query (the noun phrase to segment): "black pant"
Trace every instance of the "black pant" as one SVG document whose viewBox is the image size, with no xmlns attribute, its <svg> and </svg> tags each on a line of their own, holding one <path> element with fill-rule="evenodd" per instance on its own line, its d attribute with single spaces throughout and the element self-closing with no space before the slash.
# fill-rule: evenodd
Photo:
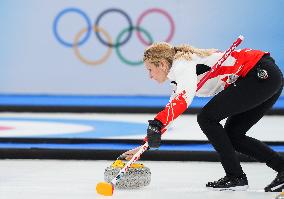
<svg viewBox="0 0 284 199">
<path fill-rule="evenodd" d="M 203 108 L 197 118 L 199 125 L 213 146 L 220 156 L 221 162 L 227 176 L 240 176 L 243 172 L 236 151 L 254 158 L 260 162 L 264 162 L 270 167 L 276 171 L 284 171 L 284 158 L 270 148 L 262 142 L 246 135 L 247 131 L 262 118 L 265 113 L 270 109 L 277 100 L 281 94 L 283 86 L 283 76 L 280 70 L 277 66 L 274 61 L 269 55 L 264 55 L 256 65 L 244 78 L 240 78 L 233 84 L 212 98 Z M 259 78 L 257 75 L 257 68 L 265 69 L 268 73 L 268 78 L 264 80 Z M 223 127 L 219 122 L 227 117 L 226 125 Z"/>
</svg>

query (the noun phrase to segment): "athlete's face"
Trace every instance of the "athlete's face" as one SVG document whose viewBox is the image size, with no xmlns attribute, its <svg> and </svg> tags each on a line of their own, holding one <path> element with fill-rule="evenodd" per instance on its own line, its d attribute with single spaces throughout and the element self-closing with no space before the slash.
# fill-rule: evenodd
<svg viewBox="0 0 284 199">
<path fill-rule="evenodd" d="M 167 77 L 169 70 L 169 68 L 166 62 L 163 61 L 159 62 L 158 66 L 157 66 L 154 64 L 147 61 L 144 62 L 144 63 L 147 70 L 148 70 L 150 78 L 155 80 L 159 83 L 163 83 L 164 82 L 168 79 Z"/>
</svg>

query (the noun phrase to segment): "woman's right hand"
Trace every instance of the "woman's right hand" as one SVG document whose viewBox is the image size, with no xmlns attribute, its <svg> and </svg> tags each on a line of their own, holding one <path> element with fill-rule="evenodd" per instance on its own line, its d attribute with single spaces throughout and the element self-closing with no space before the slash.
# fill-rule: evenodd
<svg viewBox="0 0 284 199">
<path fill-rule="evenodd" d="M 123 160 L 127 160 L 128 161 L 137 153 L 141 146 L 139 146 L 135 148 L 125 152 L 121 155 L 118 157 L 118 159 Z"/>
</svg>

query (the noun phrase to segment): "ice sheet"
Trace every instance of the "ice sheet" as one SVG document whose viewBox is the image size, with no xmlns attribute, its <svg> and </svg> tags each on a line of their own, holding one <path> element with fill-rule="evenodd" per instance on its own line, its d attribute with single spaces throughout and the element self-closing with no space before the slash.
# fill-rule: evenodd
<svg viewBox="0 0 284 199">
<path fill-rule="evenodd" d="M 85 161 L 41 160 L 0 160 L 0 199 L 83 199 L 106 198 L 106 197 L 97 194 L 95 188 L 97 183 L 104 181 L 103 177 L 104 169 L 112 163 L 111 161 Z M 263 188 L 275 177 L 276 173 L 261 163 L 242 163 L 244 171 L 247 173 L 250 187 L 249 191 L 242 192 L 222 191 L 224 192 L 213 191 L 209 191 L 204 188 L 206 183 L 212 180 L 216 180 L 220 177 L 223 177 L 224 173 L 220 163 L 216 162 L 177 162 L 155 161 L 140 161 L 150 168 L 152 173 L 152 180 L 149 186 L 135 190 L 114 190 L 114 195 L 108 198 L 123 199 L 140 199 L 150 198 L 156 199 L 161 198 L 166 199 L 177 198 L 183 198 L 198 199 L 202 198 L 219 199 L 245 199 L 249 198 L 258 199 L 262 199 L 275 198 L 278 193 L 267 193 L 263 192 Z"/>
</svg>

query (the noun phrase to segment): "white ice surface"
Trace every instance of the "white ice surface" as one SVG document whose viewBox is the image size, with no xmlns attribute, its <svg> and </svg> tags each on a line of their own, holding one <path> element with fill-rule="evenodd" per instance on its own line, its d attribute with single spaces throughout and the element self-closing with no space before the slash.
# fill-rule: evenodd
<svg viewBox="0 0 284 199">
<path fill-rule="evenodd" d="M 213 180 L 223 177 L 224 173 L 220 163 L 196 162 L 170 162 L 142 161 L 145 165 L 151 169 L 152 175 L 152 180 L 149 186 L 140 189 L 132 190 L 119 190 L 115 189 L 112 197 L 99 196 L 96 192 L 95 187 L 98 182 L 103 182 L 104 170 L 107 166 L 111 165 L 111 161 L 70 161 L 52 160 L 0 160 L 0 199 L 90 199 L 101 198 L 128 199 L 175 199 L 179 198 L 198 199 L 273 199 L 280 193 L 266 193 L 262 191 L 265 186 L 272 181 L 276 174 L 264 164 L 258 163 L 242 163 L 244 171 L 247 173 L 250 187 L 249 191 L 239 192 L 226 191 L 221 192 L 215 191 L 207 191 L 204 187 L 207 182 Z"/>
</svg>

